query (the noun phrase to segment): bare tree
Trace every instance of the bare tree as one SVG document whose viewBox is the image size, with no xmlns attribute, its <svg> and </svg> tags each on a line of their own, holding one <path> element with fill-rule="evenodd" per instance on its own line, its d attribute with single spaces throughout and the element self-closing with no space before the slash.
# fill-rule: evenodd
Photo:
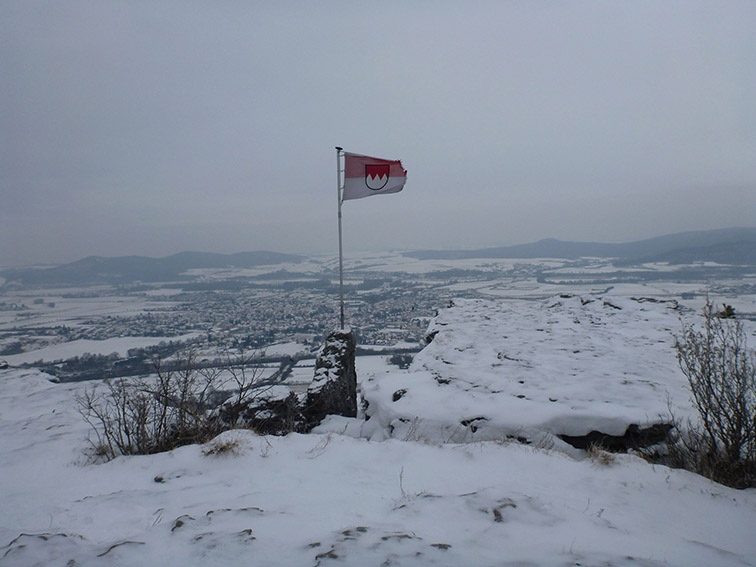
<svg viewBox="0 0 756 567">
<path fill-rule="evenodd" d="M 692 395 L 692 401 L 700 416 L 700 424 L 689 424 L 688 429 L 679 436 L 684 452 L 677 458 L 688 462 L 686 468 L 691 468 L 720 482 L 739 487 L 753 486 L 756 481 L 756 353 L 748 349 L 747 338 L 742 322 L 736 319 L 721 317 L 707 300 L 703 313 L 703 329 L 699 330 L 692 325 L 685 325 L 681 335 L 675 338 L 679 365 L 688 380 Z"/>
</svg>

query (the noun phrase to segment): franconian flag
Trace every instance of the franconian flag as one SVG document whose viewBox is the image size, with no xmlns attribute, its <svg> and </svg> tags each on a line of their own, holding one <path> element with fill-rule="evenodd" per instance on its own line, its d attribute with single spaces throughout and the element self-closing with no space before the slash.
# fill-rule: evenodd
<svg viewBox="0 0 756 567">
<path fill-rule="evenodd" d="M 345 153 L 345 173 L 342 200 L 357 199 L 374 195 L 396 193 L 401 191 L 406 181 L 407 173 L 399 160 L 390 160 L 349 153 Z"/>
</svg>

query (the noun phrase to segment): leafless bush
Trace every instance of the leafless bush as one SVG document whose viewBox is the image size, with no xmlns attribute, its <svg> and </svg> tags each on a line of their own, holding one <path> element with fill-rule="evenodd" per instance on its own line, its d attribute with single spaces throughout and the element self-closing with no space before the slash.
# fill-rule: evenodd
<svg viewBox="0 0 756 567">
<path fill-rule="evenodd" d="M 682 334 L 675 339 L 679 365 L 688 380 L 692 395 L 692 401 L 701 421 L 682 427 L 677 423 L 678 437 L 669 445 L 667 458 L 668 464 L 692 470 L 727 485 L 738 487 L 756 486 L 756 353 L 748 349 L 746 333 L 741 322 L 731 318 L 722 318 L 707 300 L 703 313 L 704 318 L 703 329 L 698 331 L 693 325 L 684 326 Z"/>
<path fill-rule="evenodd" d="M 252 358 L 225 353 L 217 365 L 198 364 L 196 352 L 191 350 L 172 361 L 154 360 L 156 376 L 149 378 L 107 380 L 98 388 L 88 389 L 77 398 L 80 413 L 92 429 L 94 435 L 91 439 L 95 454 L 111 459 L 119 455 L 150 454 L 169 450 L 182 445 L 205 442 L 221 432 L 222 423 L 211 417 L 211 408 L 225 398 L 232 398 L 226 402 L 231 407 L 243 405 L 259 383 L 261 368 Z"/>
</svg>

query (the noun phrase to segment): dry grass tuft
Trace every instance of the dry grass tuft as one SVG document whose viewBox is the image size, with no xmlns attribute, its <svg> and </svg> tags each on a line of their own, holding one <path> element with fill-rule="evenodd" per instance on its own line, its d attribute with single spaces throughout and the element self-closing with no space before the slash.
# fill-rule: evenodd
<svg viewBox="0 0 756 567">
<path fill-rule="evenodd" d="M 615 455 L 605 450 L 599 445 L 595 444 L 591 444 L 586 453 L 588 458 L 595 463 L 602 466 L 612 466 L 615 462 Z"/>
<path fill-rule="evenodd" d="M 202 450 L 203 455 L 209 457 L 232 456 L 237 456 L 243 454 L 243 447 L 238 438 L 219 436 L 205 445 Z"/>
</svg>

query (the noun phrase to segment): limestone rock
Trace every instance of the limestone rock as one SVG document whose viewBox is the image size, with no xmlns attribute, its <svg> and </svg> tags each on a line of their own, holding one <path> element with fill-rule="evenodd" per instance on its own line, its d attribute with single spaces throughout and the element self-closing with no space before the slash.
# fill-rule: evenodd
<svg viewBox="0 0 756 567">
<path fill-rule="evenodd" d="M 308 389 L 305 405 L 303 412 L 305 419 L 305 427 L 307 431 L 319 424 L 326 415 L 332 414 L 355 418 L 357 414 L 356 375 L 355 364 L 355 340 L 354 333 L 349 329 L 337 329 L 330 333 L 316 360 L 314 379 Z"/>
</svg>

